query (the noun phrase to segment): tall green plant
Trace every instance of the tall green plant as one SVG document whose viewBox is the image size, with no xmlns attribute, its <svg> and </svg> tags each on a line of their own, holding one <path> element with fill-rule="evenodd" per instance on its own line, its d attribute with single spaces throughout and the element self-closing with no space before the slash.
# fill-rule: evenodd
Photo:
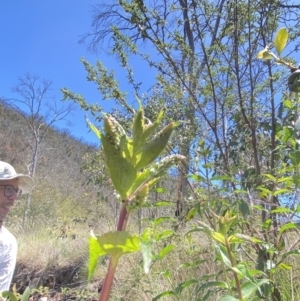
<svg viewBox="0 0 300 301">
<path fill-rule="evenodd" d="M 92 123 L 88 121 L 89 126 L 95 133 L 101 141 L 104 154 L 104 159 L 110 178 L 121 204 L 119 214 L 119 218 L 116 231 L 103 234 L 99 236 L 92 235 L 90 242 L 90 250 L 89 279 L 91 279 L 96 267 L 97 261 L 100 256 L 109 255 L 110 260 L 107 272 L 102 289 L 100 294 L 99 301 L 105 301 L 109 299 L 110 292 L 114 276 L 120 257 L 125 254 L 141 251 L 143 255 L 145 273 L 149 271 L 151 260 L 151 236 L 149 231 L 145 230 L 141 237 L 125 231 L 130 214 L 133 210 L 143 206 L 147 199 L 148 194 L 152 187 L 161 177 L 165 175 L 169 168 L 175 164 L 184 160 L 184 157 L 180 155 L 171 155 L 158 160 L 158 158 L 165 149 L 171 135 L 178 123 L 172 122 L 159 131 L 157 131 L 162 121 L 163 116 L 163 112 L 160 112 L 157 118 L 153 123 L 146 121 L 141 104 L 139 109 L 134 115 L 131 128 L 132 136 L 128 136 L 123 128 L 116 119 L 109 115 L 105 115 L 104 120 L 104 131 L 98 130 Z"/>
</svg>

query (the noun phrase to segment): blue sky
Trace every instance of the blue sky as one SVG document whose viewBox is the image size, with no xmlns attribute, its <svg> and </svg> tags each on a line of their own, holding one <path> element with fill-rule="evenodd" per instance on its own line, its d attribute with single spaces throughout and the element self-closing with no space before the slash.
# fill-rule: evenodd
<svg viewBox="0 0 300 301">
<path fill-rule="evenodd" d="M 101 97 L 94 84 L 86 81 L 86 73 L 80 59 L 83 57 L 93 64 L 99 59 L 103 62 L 108 69 L 114 69 L 121 82 L 122 89 L 126 89 L 126 81 L 119 63 L 115 58 L 104 53 L 95 54 L 88 51 L 85 45 L 79 43 L 80 36 L 90 30 L 92 19 L 92 6 L 98 4 L 99 0 L 11 0 L 0 2 L 0 17 L 1 21 L 0 32 L 1 49 L 0 62 L 0 96 L 8 98 L 16 95 L 11 93 L 11 89 L 17 82 L 18 77 L 23 76 L 26 72 L 52 81 L 52 94 L 58 103 L 63 97 L 58 89 L 66 87 L 72 91 L 80 93 L 91 103 L 99 102 L 104 109 L 109 110 L 112 103 L 101 103 Z M 85 141 L 98 144 L 98 138 L 86 128 L 85 113 L 78 109 L 69 119 L 73 125 L 55 124 L 62 128 L 68 128 L 72 135 Z"/>
</svg>

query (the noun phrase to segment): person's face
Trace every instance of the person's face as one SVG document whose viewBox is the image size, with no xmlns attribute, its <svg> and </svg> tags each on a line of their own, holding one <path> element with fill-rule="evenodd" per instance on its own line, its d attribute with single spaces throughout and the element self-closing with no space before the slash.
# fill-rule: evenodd
<svg viewBox="0 0 300 301">
<path fill-rule="evenodd" d="M 13 205 L 15 201 L 18 197 L 17 191 L 14 190 L 11 196 L 7 196 L 10 189 L 9 188 L 5 190 L 5 186 L 3 185 L 10 185 L 15 189 L 19 188 L 18 187 L 18 179 L 13 179 L 9 180 L 1 180 L 0 183 L 0 222 L 3 221 Z"/>
</svg>

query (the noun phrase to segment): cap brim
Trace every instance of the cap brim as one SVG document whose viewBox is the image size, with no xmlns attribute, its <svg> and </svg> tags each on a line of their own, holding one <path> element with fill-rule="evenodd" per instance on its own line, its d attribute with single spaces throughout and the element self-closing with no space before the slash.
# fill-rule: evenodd
<svg viewBox="0 0 300 301">
<path fill-rule="evenodd" d="M 34 180 L 30 176 L 22 174 L 15 174 L 15 175 L 1 179 L 2 180 L 18 179 L 18 188 L 22 190 L 22 194 L 26 194 L 31 192 L 32 189 L 34 184 Z"/>
</svg>

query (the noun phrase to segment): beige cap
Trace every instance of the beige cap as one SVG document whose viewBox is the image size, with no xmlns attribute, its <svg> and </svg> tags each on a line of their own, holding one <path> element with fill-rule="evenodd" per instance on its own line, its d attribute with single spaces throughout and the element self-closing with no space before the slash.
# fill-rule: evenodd
<svg viewBox="0 0 300 301">
<path fill-rule="evenodd" d="M 20 188 L 21 189 L 23 194 L 29 193 L 32 189 L 34 182 L 33 178 L 27 175 L 21 174 L 16 173 L 14 167 L 7 163 L 2 161 L 0 161 L 0 181 L 3 180 L 8 180 L 17 178 L 18 180 L 18 188 Z"/>
</svg>

